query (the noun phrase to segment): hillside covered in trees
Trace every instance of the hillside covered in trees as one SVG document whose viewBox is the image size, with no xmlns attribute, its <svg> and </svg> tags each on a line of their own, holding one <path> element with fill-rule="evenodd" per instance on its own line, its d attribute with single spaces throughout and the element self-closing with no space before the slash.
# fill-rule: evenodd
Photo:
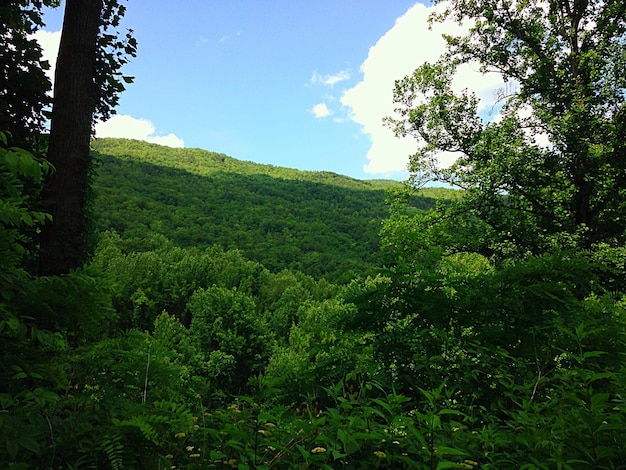
<svg viewBox="0 0 626 470">
<path fill-rule="evenodd" d="M 175 150 L 134 141 L 90 138 L 94 118 L 111 113 L 125 82 L 118 68 L 136 51 L 132 35 L 108 34 L 124 11 L 116 0 L 68 1 L 56 76 L 77 79 L 55 85 L 53 112 L 48 113 L 50 87 L 39 48 L 28 36 L 42 24 L 41 7 L 58 3 L 12 1 L 1 3 L 0 78 L 0 165 L 0 467 L 11 469 L 429 469 L 618 469 L 626 466 L 626 266 L 626 5 L 622 0 L 529 2 L 451 0 L 440 19 L 473 20 L 465 37 L 448 37 L 448 54 L 395 82 L 396 115 L 386 120 L 398 135 L 418 136 L 418 151 L 410 157 L 411 176 L 406 185 L 355 180 L 328 173 L 309 173 L 249 163 L 198 149 Z M 452 90 L 451 79 L 460 64 L 474 61 L 520 85 L 504 101 L 498 120 L 483 121 L 474 94 Z M 455 152 L 460 156 L 449 169 L 438 166 L 438 152 Z M 425 190 L 421 186 L 433 181 L 458 187 L 461 191 Z M 50 115 L 50 138 L 42 138 Z"/>
<path fill-rule="evenodd" d="M 162 235 L 181 247 L 207 247 L 213 245 L 241 250 L 247 258 L 260 262 L 270 270 L 295 269 L 317 277 L 323 276 L 334 281 L 348 281 L 356 274 L 370 273 L 379 262 L 379 233 L 382 221 L 389 212 L 385 201 L 389 189 L 402 187 L 397 181 L 361 181 L 331 173 L 307 172 L 240 161 L 227 156 L 198 149 L 174 149 L 144 142 L 121 139 L 99 139 L 92 143 L 93 155 L 99 162 L 94 178 L 94 216 L 97 231 L 112 230 L 134 245 L 155 234 Z M 454 196 L 454 191 L 432 188 L 411 202 L 418 209 L 434 208 L 435 200 Z"/>
</svg>

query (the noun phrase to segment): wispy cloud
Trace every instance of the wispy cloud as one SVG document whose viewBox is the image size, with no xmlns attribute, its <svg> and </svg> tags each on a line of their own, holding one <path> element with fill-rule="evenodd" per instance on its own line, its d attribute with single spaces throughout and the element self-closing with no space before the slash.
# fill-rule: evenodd
<svg viewBox="0 0 626 470">
<path fill-rule="evenodd" d="M 332 86 L 331 87 L 340 82 L 348 80 L 351 78 L 350 69 L 344 69 L 334 74 L 320 75 L 316 70 L 313 74 L 310 80 L 311 84 L 319 84 L 328 86 Z"/>
<path fill-rule="evenodd" d="M 315 117 L 316 118 L 323 118 L 331 115 L 333 113 L 332 112 L 328 107 L 325 102 L 321 102 L 323 103 L 316 104 L 310 111 Z"/>
<path fill-rule="evenodd" d="M 196 47 L 205 45 L 209 43 L 210 42 L 208 38 L 205 36 L 201 36 L 196 40 L 195 45 Z"/>
<path fill-rule="evenodd" d="M 243 34 L 242 33 L 241 31 L 236 31 L 238 32 L 223 35 L 219 40 L 220 45 L 221 44 L 224 44 L 234 38 L 239 37 Z"/>
</svg>

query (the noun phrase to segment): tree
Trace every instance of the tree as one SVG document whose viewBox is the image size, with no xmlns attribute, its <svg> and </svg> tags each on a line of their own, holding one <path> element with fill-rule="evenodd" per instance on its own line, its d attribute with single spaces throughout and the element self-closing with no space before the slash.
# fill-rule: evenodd
<svg viewBox="0 0 626 470">
<path fill-rule="evenodd" d="M 623 137 L 626 133 L 626 4 L 620 0 L 595 1 L 563 0 L 452 0 L 443 13 L 432 17 L 432 22 L 447 19 L 470 22 L 469 33 L 463 37 L 447 37 L 448 51 L 437 63 L 421 65 L 413 74 L 397 82 L 394 97 L 400 118 L 386 118 L 398 135 L 415 135 L 422 145 L 409 162 L 413 183 L 419 186 L 429 180 L 449 183 L 467 190 L 465 201 L 454 207 L 487 225 L 487 232 L 493 231 L 484 249 L 493 252 L 505 245 L 514 246 L 516 252 L 537 254 L 556 245 L 589 248 L 601 242 L 618 245 L 624 242 L 626 225 L 626 146 Z M 450 82 L 458 66 L 469 62 L 478 63 L 482 73 L 500 73 L 507 84 L 507 94 L 502 90 L 500 119 L 485 123 L 478 115 L 478 97 L 466 90 L 459 94 L 452 91 Z M 457 162 L 449 169 L 438 168 L 438 152 L 456 152 Z"/>
<path fill-rule="evenodd" d="M 51 104 L 47 92 L 52 88 L 44 70 L 50 66 L 42 60 L 41 49 L 37 42 L 31 35 L 43 25 L 42 14 L 42 6 L 56 6 L 59 0 L 6 0 L 0 7 L 0 22 L 2 26 L 0 33 L 0 130 L 10 132 L 16 145 L 24 146 L 27 140 L 32 144 L 34 140 L 43 129 L 47 118 L 46 109 Z"/>
<path fill-rule="evenodd" d="M 248 379 L 261 371 L 268 358 L 273 342 L 272 334 L 268 330 L 264 319 L 256 315 L 254 297 L 235 289 L 214 286 L 207 289 L 199 289 L 189 298 L 188 307 L 192 317 L 190 332 L 193 344 L 207 357 L 210 376 L 222 385 L 222 390 L 239 393 L 246 387 Z"/>
<path fill-rule="evenodd" d="M 87 248 L 86 237 L 88 219 L 85 210 L 87 205 L 91 162 L 89 145 L 95 116 L 108 118 L 124 87 L 118 78 L 120 66 L 127 62 L 126 55 L 135 56 L 136 43 L 128 33 L 125 41 L 118 40 L 115 35 L 109 33 L 107 27 L 116 27 L 125 10 L 116 0 L 67 0 L 56 70 L 50 137 L 47 158 L 56 167 L 56 172 L 47 180 L 44 195 L 50 202 L 53 221 L 42 229 L 39 273 L 45 275 L 66 273 L 73 268 L 79 267 L 85 260 Z"/>
<path fill-rule="evenodd" d="M 611 467 L 625 459 L 620 445 L 622 430 L 585 441 L 578 432 L 593 434 L 604 422 L 611 426 L 622 419 L 603 400 L 623 395 L 623 313 L 624 299 L 624 250 L 626 222 L 626 157 L 623 137 L 626 130 L 626 6 L 623 1 L 449 0 L 432 21 L 451 19 L 469 26 L 464 37 L 447 37 L 448 50 L 437 62 L 420 66 L 412 75 L 397 82 L 394 96 L 399 116 L 386 119 L 398 135 L 413 135 L 421 141 L 418 152 L 410 158 L 411 190 L 432 180 L 461 187 L 462 197 L 425 214 L 398 199 L 383 227 L 382 240 L 387 256 L 384 282 L 377 289 L 366 285 L 353 298 L 364 326 L 377 333 L 373 345 L 375 360 L 397 375 L 395 390 L 434 389 L 441 384 L 455 396 L 451 407 L 466 414 L 471 432 L 461 440 L 480 467 L 533 466 Z M 480 118 L 478 97 L 469 91 L 455 92 L 451 82 L 458 68 L 468 63 L 486 73 L 499 73 L 507 83 L 499 98 L 499 116 L 491 123 Z M 438 152 L 454 152 L 459 158 L 451 168 L 443 169 L 438 166 Z M 597 403 L 587 409 L 570 412 L 573 403 Z M 550 429 L 543 437 L 538 429 Z"/>
</svg>

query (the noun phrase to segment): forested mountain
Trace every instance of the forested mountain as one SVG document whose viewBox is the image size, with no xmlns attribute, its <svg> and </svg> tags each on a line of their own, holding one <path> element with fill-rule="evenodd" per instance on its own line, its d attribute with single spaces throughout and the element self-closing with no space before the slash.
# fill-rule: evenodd
<svg viewBox="0 0 626 470">
<path fill-rule="evenodd" d="M 240 249 L 247 258 L 258 261 L 271 270 L 296 269 L 319 278 L 323 276 L 334 281 L 348 281 L 357 273 L 367 273 L 380 262 L 379 233 L 382 219 L 387 216 L 386 190 L 401 185 L 393 181 L 361 181 L 327 172 L 307 172 L 241 161 L 224 155 L 197 149 L 177 149 L 126 139 L 98 139 L 92 142 L 94 155 L 100 163 L 95 174 L 95 218 L 98 230 L 114 230 L 136 248 L 151 234 L 160 234 L 182 247 L 206 247 L 212 245 Z M 455 196 L 453 190 L 431 189 L 429 194 L 412 199 L 414 206 L 420 209 L 434 208 L 435 197 Z"/>
<path fill-rule="evenodd" d="M 420 135 L 418 152 L 411 157 L 409 184 L 358 181 L 329 173 L 312 173 L 255 164 L 196 149 L 171 149 L 134 141 L 103 139 L 90 143 L 89 125 L 80 133 L 70 126 L 55 127 L 52 151 L 43 138 L 49 86 L 39 48 L 27 37 L 41 22 L 41 9 L 59 2 L 0 2 L 0 16 L 9 33 L 0 32 L 0 74 L 10 92 L 0 97 L 0 167 L 0 467 L 10 469 L 301 469 L 538 470 L 617 469 L 626 467 L 626 55 L 626 5 L 623 0 L 542 2 L 530 1 L 450 0 L 443 16 L 473 24 L 463 38 L 448 38 L 448 54 L 396 83 L 397 119 L 387 120 L 399 134 Z M 500 70 L 520 87 L 504 100 L 499 119 L 486 123 L 479 115 L 477 96 L 451 89 L 450 80 L 459 64 L 475 60 L 486 70 Z M 80 48 L 109 88 L 98 104 L 106 114 L 122 87 L 116 61 L 125 60 L 114 33 L 97 37 L 100 49 Z M 64 3 L 75 42 L 62 40 L 65 74 L 74 65 L 71 44 L 83 44 L 82 7 L 104 25 L 117 22 L 124 9 L 114 0 Z M 461 154 L 451 168 L 439 168 L 435 156 L 443 150 Z M 422 183 L 434 180 L 456 185 L 464 191 L 420 190 Z M 94 91 L 90 80 L 79 91 Z M 541 146 L 538 134 L 552 143 Z"/>
</svg>

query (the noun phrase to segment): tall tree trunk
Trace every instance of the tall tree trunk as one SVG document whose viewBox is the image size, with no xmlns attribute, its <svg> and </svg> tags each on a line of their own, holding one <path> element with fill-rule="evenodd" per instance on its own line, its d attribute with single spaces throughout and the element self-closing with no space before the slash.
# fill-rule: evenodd
<svg viewBox="0 0 626 470">
<path fill-rule="evenodd" d="M 53 108 L 47 159 L 55 166 L 56 170 L 46 182 L 43 199 L 49 202 L 53 221 L 43 227 L 40 242 L 39 271 L 41 275 L 53 275 L 64 274 L 84 263 L 86 254 L 86 222 L 85 209 L 89 184 L 90 157 L 89 152 L 94 113 L 98 98 L 98 91 L 95 86 L 97 44 L 104 0 L 67 0 L 55 75 Z"/>
</svg>

